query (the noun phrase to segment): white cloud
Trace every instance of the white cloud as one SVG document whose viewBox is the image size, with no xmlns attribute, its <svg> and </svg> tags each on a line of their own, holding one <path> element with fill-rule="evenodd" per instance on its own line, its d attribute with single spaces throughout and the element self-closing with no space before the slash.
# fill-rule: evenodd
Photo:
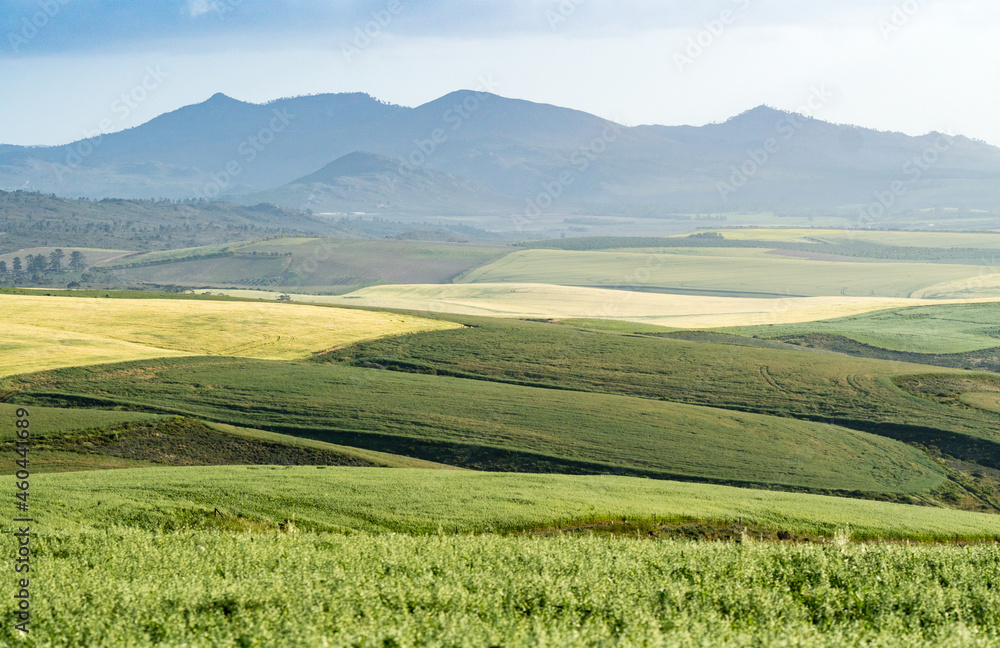
<svg viewBox="0 0 1000 648">
<path fill-rule="evenodd" d="M 188 5 L 191 18 L 196 18 L 205 14 L 219 10 L 217 0 L 189 0 Z"/>
</svg>

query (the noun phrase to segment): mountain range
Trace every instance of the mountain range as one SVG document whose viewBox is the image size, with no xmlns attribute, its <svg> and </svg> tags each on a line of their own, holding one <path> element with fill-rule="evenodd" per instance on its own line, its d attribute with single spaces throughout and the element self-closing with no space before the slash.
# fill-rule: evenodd
<svg viewBox="0 0 1000 648">
<path fill-rule="evenodd" d="M 700 126 L 626 126 L 580 111 L 473 91 L 457 91 L 415 108 L 389 104 L 362 93 L 313 95 L 251 104 L 218 93 L 202 103 L 184 107 L 127 130 L 53 147 L 0 146 L 0 190 L 24 189 L 65 196 L 141 198 L 207 198 L 246 203 L 265 202 L 317 212 L 423 214 L 546 213 L 584 214 L 647 206 L 680 212 L 818 209 L 886 211 L 952 207 L 987 211 L 1000 210 L 1000 148 L 961 136 L 932 133 L 918 137 L 837 124 L 761 106 L 722 122 Z"/>
</svg>

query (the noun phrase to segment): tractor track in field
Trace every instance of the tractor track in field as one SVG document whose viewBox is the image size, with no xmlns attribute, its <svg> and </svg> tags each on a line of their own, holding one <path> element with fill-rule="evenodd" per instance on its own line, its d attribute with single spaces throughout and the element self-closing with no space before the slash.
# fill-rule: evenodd
<svg viewBox="0 0 1000 648">
<path fill-rule="evenodd" d="M 781 387 L 771 374 L 768 365 L 761 365 L 759 371 L 761 376 L 768 385 L 785 394 L 786 390 L 782 387 Z"/>
</svg>

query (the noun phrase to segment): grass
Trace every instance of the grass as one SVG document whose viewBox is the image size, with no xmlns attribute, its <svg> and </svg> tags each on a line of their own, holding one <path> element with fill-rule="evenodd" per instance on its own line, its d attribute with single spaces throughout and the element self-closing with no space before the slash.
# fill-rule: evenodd
<svg viewBox="0 0 1000 648">
<path fill-rule="evenodd" d="M 818 423 L 607 394 L 586 393 L 349 367 L 264 361 L 185 358 L 181 360 L 66 370 L 32 377 L 13 400 L 21 402 L 32 394 L 42 403 L 121 405 L 179 414 L 470 467 L 512 471 L 615 472 L 739 484 L 770 485 L 817 490 L 874 493 L 922 493 L 943 485 L 944 471 L 913 448 L 874 435 Z"/>
<path fill-rule="evenodd" d="M 1000 347 L 1000 302 L 936 305 L 891 309 L 822 321 L 776 326 L 733 328 L 727 331 L 743 335 L 775 338 L 821 334 L 838 335 L 867 344 L 891 350 L 930 354 L 951 354 Z"/>
<path fill-rule="evenodd" d="M 71 299 L 44 296 L 0 295 L 0 323 L 6 331 L 0 335 L 0 347 L 5 351 L 0 366 L 0 376 L 51 368 L 180 355 L 220 355 L 273 358 L 303 358 L 314 352 L 372 337 L 454 327 L 458 325 L 438 320 L 430 320 L 403 315 L 286 304 L 192 300 L 135 300 Z"/>
<path fill-rule="evenodd" d="M 737 293 L 749 296 L 867 296 L 897 298 L 922 296 L 922 291 L 935 284 L 978 277 L 996 272 L 992 269 L 974 265 L 911 263 L 848 263 L 779 257 L 764 259 L 758 257 L 702 256 L 616 252 L 584 252 L 553 250 L 525 250 L 507 256 L 491 264 L 468 273 L 462 278 L 463 283 L 535 283 L 595 287 L 661 288 L 665 290 Z M 985 289 L 984 296 L 995 296 L 994 292 Z"/>
<path fill-rule="evenodd" d="M 121 275 L 135 281 L 194 286 L 254 286 L 313 291 L 337 291 L 345 287 L 397 282 L 446 283 L 466 271 L 494 260 L 512 250 L 508 247 L 383 239 L 377 240 L 357 240 L 326 238 L 278 238 L 247 243 L 228 244 L 141 254 L 113 261 L 109 266 L 119 267 Z"/>
<path fill-rule="evenodd" d="M 297 300 L 334 304 L 498 317 L 611 319 L 651 325 L 681 328 L 707 328 L 742 325 L 801 322 L 826 319 L 890 308 L 925 303 L 918 300 L 856 297 L 761 298 L 666 294 L 650 292 L 536 284 L 476 284 L 443 285 L 392 285 L 371 287 L 336 297 L 292 296 Z M 245 292 L 233 292 L 234 296 L 252 296 Z"/>
<path fill-rule="evenodd" d="M 204 468 L 180 467 L 38 475 L 32 485 L 35 506 L 46 512 L 45 532 L 131 527 L 160 532 L 230 528 L 277 530 L 292 518 L 300 531 L 331 532 L 353 531 L 411 533 L 509 533 L 607 520 L 694 521 L 731 525 L 738 522 L 759 529 L 829 536 L 849 526 L 855 539 L 957 540 L 1000 539 L 1000 516 L 945 509 L 796 493 L 787 493 L 616 476 L 541 475 L 439 470 L 319 467 L 225 466 Z"/>
<path fill-rule="evenodd" d="M 144 466 L 293 465 L 339 465 L 420 468 L 451 468 L 440 464 L 374 451 L 356 449 L 318 441 L 221 424 L 206 424 L 199 420 L 180 417 L 152 417 L 135 413 L 72 409 L 33 408 L 31 414 L 33 435 L 30 452 L 32 473 L 58 472 Z M 0 441 L 0 447 L 14 455 L 13 431 Z M 0 466 L 0 474 L 13 475 L 17 468 L 13 461 Z M 65 425 L 53 425 L 53 412 L 61 412 Z M 4 420 L 13 421 L 13 413 L 6 410 Z M 121 414 L 116 418 L 105 414 Z"/>
<path fill-rule="evenodd" d="M 145 421 L 159 419 L 159 415 L 135 412 L 91 409 L 74 409 L 34 407 L 30 409 L 31 417 L 31 424 L 36 433 L 48 435 L 112 426 L 135 421 Z M 16 438 L 14 426 L 7 424 L 14 419 L 18 406 L 0 402 L 0 421 L 6 422 L 0 428 L 0 442 L 10 442 Z"/>
<path fill-rule="evenodd" d="M 436 645 L 459 646 L 658 646 L 734 648 L 748 646 L 913 646 L 917 648 L 986 648 L 1000 641 L 1000 597 L 994 584 L 1000 576 L 1000 551 L 994 546 L 964 547 L 872 546 L 658 543 L 638 539 L 335 535 L 290 533 L 258 535 L 203 532 L 164 535 L 132 530 L 42 536 L 32 541 L 34 586 L 57 585 L 33 592 L 32 646 L 329 646 L 390 647 Z M 0 630 L 0 641 L 12 646 L 25 643 L 8 622 Z"/>
<path fill-rule="evenodd" d="M 955 372 L 912 363 L 857 358 L 783 344 L 776 341 L 698 333 L 695 340 L 676 339 L 681 332 L 653 335 L 628 331 L 605 331 L 563 323 L 559 325 L 468 317 L 462 320 L 473 328 L 385 339 L 356 345 L 322 355 L 323 361 L 470 377 L 488 380 L 618 394 L 831 423 L 941 450 L 958 458 L 1000 468 L 1000 421 L 994 413 L 935 402 L 902 390 L 893 381 L 894 376 L 928 372 Z"/>
</svg>

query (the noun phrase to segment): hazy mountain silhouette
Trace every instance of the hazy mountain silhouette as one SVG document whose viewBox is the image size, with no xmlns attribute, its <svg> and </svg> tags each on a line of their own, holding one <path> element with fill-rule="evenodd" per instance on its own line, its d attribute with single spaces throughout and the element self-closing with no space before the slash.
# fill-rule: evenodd
<svg viewBox="0 0 1000 648">
<path fill-rule="evenodd" d="M 362 152 L 354 152 L 337 159 L 317 171 L 278 188 L 236 197 L 234 201 L 250 205 L 263 202 L 321 213 L 349 213 L 353 212 L 399 214 L 475 214 L 517 209 L 516 199 L 500 195 L 470 180 L 406 164 L 397 158 Z"/>
<path fill-rule="evenodd" d="M 859 208 L 883 197 L 891 209 L 945 206 L 1000 209 L 1000 149 L 982 142 L 932 133 L 919 137 L 830 123 L 760 106 L 720 123 L 701 126 L 623 126 L 583 112 L 473 91 L 457 91 L 416 108 L 391 105 L 361 93 L 305 96 L 252 105 L 218 93 L 203 103 L 181 108 L 129 130 L 59 147 L 0 146 L 0 188 L 33 190 L 71 196 L 252 198 L 269 195 L 282 204 L 300 206 L 313 199 L 320 210 L 340 211 L 392 209 L 398 211 L 510 209 L 512 196 L 517 210 L 538 209 L 554 212 L 614 211 L 615 206 L 652 205 L 672 210 L 731 211 L 742 209 Z M 414 168 L 410 183 L 398 183 L 390 196 L 376 178 L 400 172 L 392 163 Z M 360 150 L 382 157 L 342 158 Z M 319 193 L 305 188 L 311 184 L 331 187 Z"/>
</svg>

